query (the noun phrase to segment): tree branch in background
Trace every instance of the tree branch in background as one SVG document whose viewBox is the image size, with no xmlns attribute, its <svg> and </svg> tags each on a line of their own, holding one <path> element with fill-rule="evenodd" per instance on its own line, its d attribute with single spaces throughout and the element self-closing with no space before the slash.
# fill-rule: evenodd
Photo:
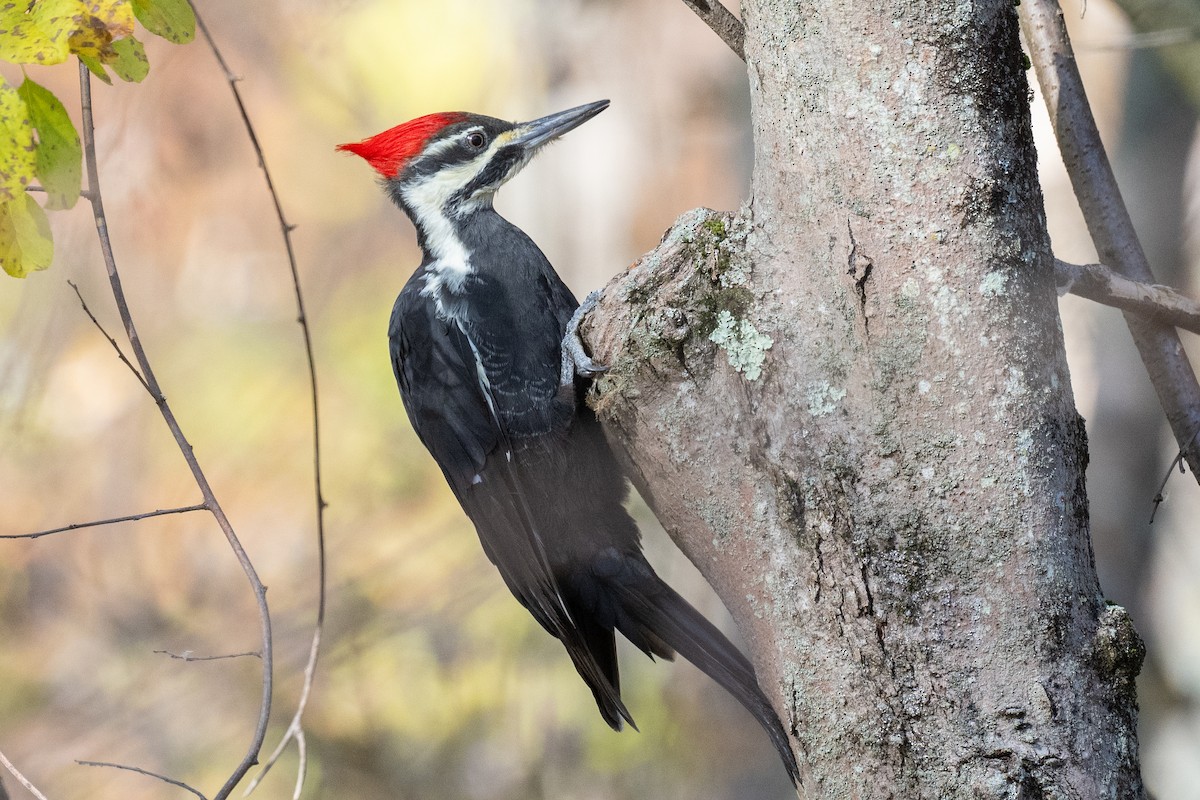
<svg viewBox="0 0 1200 800">
<path fill-rule="evenodd" d="M 1021 26 L 1075 194 L 1101 261 L 1127 278 L 1147 285 L 1155 282 L 1127 212 L 1093 118 L 1073 54 L 1057 0 L 1024 0 L 1019 7 Z M 1200 474 L 1200 385 L 1174 328 L 1126 312 L 1126 320 L 1174 435 L 1194 475 Z"/>
<path fill-rule="evenodd" d="M 143 775 L 157 779 L 161 781 L 181 788 L 195 795 L 203 800 L 208 800 L 202 793 L 185 783 L 158 773 L 153 772 L 137 767 L 110 762 L 106 762 L 83 760 L 76 760 L 77 764 L 82 766 L 105 767 L 134 772 Z"/>
<path fill-rule="evenodd" d="M 271 621 L 266 596 L 266 590 L 212 489 L 192 449 L 163 394 L 138 334 L 124 294 L 109 235 L 99 182 L 90 86 L 90 72 L 81 60 L 79 67 L 82 116 L 81 134 L 91 204 L 101 250 L 115 302 L 134 356 L 147 389 L 157 406 L 200 490 L 204 507 L 211 513 L 224 534 L 251 586 L 257 603 L 262 636 L 262 690 L 258 721 L 245 755 L 213 800 L 225 799 L 257 760 L 266 732 L 273 689 Z"/>
<path fill-rule="evenodd" d="M 1179 453 L 1168 468 L 1153 499 L 1153 506 L 1150 518 L 1148 523 L 1153 524 L 1155 517 L 1160 506 L 1165 500 L 1164 494 L 1165 488 L 1170 478 L 1177 466 L 1182 475 L 1186 471 L 1182 462 L 1183 458 L 1183 454 Z"/>
<path fill-rule="evenodd" d="M 745 62 L 744 45 L 744 27 L 742 22 L 735 16 L 718 0 L 682 0 L 685 4 L 699 16 L 730 48 L 741 60 Z"/>
<path fill-rule="evenodd" d="M 1090 41 L 1080 45 L 1078 49 L 1083 52 L 1124 51 L 1154 49 L 1158 49 L 1196 41 L 1197 37 L 1196 31 L 1186 28 L 1173 28 L 1128 34 L 1111 40 L 1094 42 Z"/>
<path fill-rule="evenodd" d="M 138 514 L 79 523 L 74 523 L 61 527 L 23 534 L 12 534 L 0 535 L 0 539 L 36 539 L 45 536 L 87 528 L 141 520 L 153 517 L 207 510 L 206 504 L 197 504 L 189 506 L 151 511 Z"/>
<path fill-rule="evenodd" d="M 181 654 L 177 654 L 167 650 L 154 650 L 153 653 L 166 655 L 173 659 L 180 660 L 187 662 L 212 661 L 246 657 L 251 657 L 262 658 L 261 653 L 255 651 L 251 651 L 239 653 L 208 656 L 196 656 L 190 651 L 185 651 Z"/>
<path fill-rule="evenodd" d="M 1125 278 L 1102 264 L 1075 265 L 1055 259 L 1055 278 L 1060 294 L 1069 293 L 1106 305 L 1136 313 L 1145 318 L 1200 334 L 1200 304 L 1172 288 L 1164 285 L 1142 283 Z"/>
<path fill-rule="evenodd" d="M 13 776 L 18 782 L 38 800 L 48 800 L 48 798 L 29 781 L 1 751 L 0 754 L 0 762 Z M 0 786 L 0 797 L 4 797 L 7 795 Z"/>
<path fill-rule="evenodd" d="M 318 570 L 317 614 L 300 697 L 295 713 L 280 742 L 247 788 L 246 793 L 252 792 L 276 762 L 290 740 L 295 739 L 299 750 L 299 765 L 294 797 L 298 800 L 304 785 L 307 763 L 306 744 L 302 727 L 302 719 L 310 696 L 320 649 L 325 614 L 327 586 L 324 511 L 327 505 L 323 495 L 318 393 L 314 352 L 291 234 L 295 227 L 287 221 L 260 143 L 237 85 L 239 78 L 232 72 L 194 3 L 189 0 L 199 28 L 227 80 L 264 177 L 280 226 L 291 274 L 298 313 L 297 321 L 301 327 L 310 381 L 313 444 Z"/>
<path fill-rule="evenodd" d="M 150 388 L 141 372 L 130 362 L 117 342 L 107 331 L 91 311 L 83 297 L 81 292 L 75 283 L 69 280 L 68 284 L 74 291 L 85 313 L 100 332 L 105 337 L 116 352 L 118 357 L 130 370 L 149 393 Z"/>
<path fill-rule="evenodd" d="M 1196 36 L 1200 29 L 1200 5 L 1193 0 L 1116 0 L 1117 5 L 1127 14 L 1131 23 L 1139 35 L 1134 40 L 1139 44 L 1149 43 L 1157 49 L 1156 54 L 1187 95 L 1193 108 L 1200 111 L 1200 39 Z"/>
</svg>

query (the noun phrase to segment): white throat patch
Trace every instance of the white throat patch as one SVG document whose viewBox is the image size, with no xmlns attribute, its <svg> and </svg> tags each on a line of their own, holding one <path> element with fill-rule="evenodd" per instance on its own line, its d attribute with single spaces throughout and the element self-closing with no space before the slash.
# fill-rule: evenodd
<svg viewBox="0 0 1200 800">
<path fill-rule="evenodd" d="M 497 150 L 513 138 L 513 132 L 505 132 L 496 137 L 487 149 L 468 162 L 444 168 L 426 176 L 418 182 L 401 189 L 401 199 L 413 215 L 424 236 L 424 244 L 431 261 L 422 294 L 434 298 L 439 314 L 445 318 L 450 316 L 443 303 L 443 292 L 458 293 L 466 277 L 473 271 L 468 250 L 458 236 L 450 212 L 460 218 L 490 203 L 497 187 L 489 187 L 461 200 L 452 213 L 447 207 L 454 196 L 470 183 L 493 158 Z M 436 155 L 481 129 L 471 128 L 433 145 L 422 157 Z"/>
</svg>

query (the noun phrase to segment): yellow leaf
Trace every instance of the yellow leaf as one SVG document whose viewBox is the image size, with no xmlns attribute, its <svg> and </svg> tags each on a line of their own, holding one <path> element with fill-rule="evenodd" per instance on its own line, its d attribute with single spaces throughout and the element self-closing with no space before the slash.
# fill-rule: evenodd
<svg viewBox="0 0 1200 800">
<path fill-rule="evenodd" d="M 36 173 L 36 152 L 33 136 L 33 129 L 27 106 L 16 89 L 10 86 L 0 76 L 0 202 L 11 202 L 25 195 L 25 187 L 31 183 Z"/>
<path fill-rule="evenodd" d="M 77 16 L 75 24 L 69 35 L 68 40 L 70 51 L 79 56 L 85 56 L 103 61 L 107 61 L 114 57 L 111 48 L 113 36 L 101 18 L 85 13 Z"/>
<path fill-rule="evenodd" d="M 46 269 L 51 264 L 53 257 L 53 242 L 46 214 L 33 198 L 23 192 L 19 197 L 10 202 L 0 203 L 0 267 L 11 276 L 21 278 L 33 271 Z"/>
<path fill-rule="evenodd" d="M 134 14 L 130 0 L 85 0 L 81 4 L 85 6 L 88 15 L 102 24 L 114 40 L 130 36 L 134 31 Z"/>
<path fill-rule="evenodd" d="M 99 60 L 110 60 L 117 57 L 111 50 L 112 41 L 133 35 L 134 15 L 130 0 L 37 0 L 31 4 L 23 0 L 0 0 L 0 57 L 17 63 L 52 64 L 62 62 L 72 52 Z"/>
<path fill-rule="evenodd" d="M 27 3 L 4 0 L 0 5 L 0 58 L 15 63 L 55 64 L 64 61 L 69 54 L 68 37 L 71 30 L 78 0 L 69 0 L 65 3 L 52 0 L 40 2 L 29 8 Z M 73 7 L 66 14 L 62 13 L 64 5 Z"/>
</svg>

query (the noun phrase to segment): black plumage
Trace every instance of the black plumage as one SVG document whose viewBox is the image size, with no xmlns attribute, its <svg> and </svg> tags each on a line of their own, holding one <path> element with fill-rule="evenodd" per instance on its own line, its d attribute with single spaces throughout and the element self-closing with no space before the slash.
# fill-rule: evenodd
<svg viewBox="0 0 1200 800">
<path fill-rule="evenodd" d="M 582 401 L 586 377 L 561 382 L 562 342 L 578 303 L 535 243 L 492 209 L 491 196 L 544 143 L 604 109 L 602 102 L 519 126 L 478 115 L 445 115 L 448 124 L 417 144 L 395 139 L 413 134 L 403 126 L 349 148 L 368 159 L 384 176 L 387 190 L 415 224 L 425 258 L 395 301 L 389 329 L 391 360 L 409 419 L 476 528 L 483 548 L 516 598 L 548 632 L 562 642 L 608 724 L 617 729 L 634 718 L 621 700 L 614 631 L 619 631 L 646 654 L 671 659 L 677 651 L 733 694 L 765 727 L 794 781 L 798 773 L 785 731 L 757 683 L 752 665 L 721 633 L 657 576 L 642 554 L 638 527 L 623 506 L 628 487 L 594 413 Z M 375 153 L 404 148 L 413 150 L 394 164 Z"/>
</svg>

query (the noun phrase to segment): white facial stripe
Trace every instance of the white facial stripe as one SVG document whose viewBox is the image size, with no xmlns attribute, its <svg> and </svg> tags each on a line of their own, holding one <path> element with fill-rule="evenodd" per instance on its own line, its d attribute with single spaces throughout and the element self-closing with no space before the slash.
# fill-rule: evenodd
<svg viewBox="0 0 1200 800">
<path fill-rule="evenodd" d="M 450 245 L 445 236 L 438 236 L 435 243 L 435 228 L 445 227 L 444 233 L 452 238 L 453 230 L 446 218 L 446 205 L 456 192 L 468 185 L 491 160 L 497 151 L 514 138 L 515 132 L 505 131 L 495 138 L 487 149 L 468 162 L 458 165 L 444 168 L 426 177 L 422 181 L 403 190 L 404 201 L 419 217 L 430 239 L 431 249 L 443 244 Z M 482 127 L 473 126 L 445 140 L 435 143 L 421 156 L 424 158 L 438 154 L 453 146 L 472 134 L 483 131 Z M 489 187 L 472 194 L 456 211 L 456 217 L 477 210 L 480 200 L 493 194 L 496 187 Z M 441 255 L 434 249 L 434 255 L 440 259 Z"/>
<path fill-rule="evenodd" d="M 452 136 L 437 142 L 432 145 L 421 154 L 422 158 L 439 154 L 464 141 L 474 133 L 482 133 L 484 129 L 480 126 L 473 126 Z"/>
<path fill-rule="evenodd" d="M 455 210 L 456 216 L 462 217 L 474 212 L 482 206 L 490 206 L 492 198 L 499 187 L 511 176 L 520 170 L 530 159 L 533 153 L 527 153 L 521 161 L 513 166 L 503 180 L 498 184 L 478 189 L 469 197 L 465 198 L 459 207 Z M 517 133 L 514 129 L 500 133 L 484 153 L 480 157 L 480 169 L 486 164 L 490 162 L 498 150 L 510 143 L 516 137 Z"/>
<path fill-rule="evenodd" d="M 494 139 L 488 149 L 469 161 L 458 165 L 445 167 L 401 189 L 403 202 L 413 213 L 425 237 L 425 245 L 432 259 L 423 293 L 434 298 L 441 313 L 446 316 L 439 298 L 443 290 L 458 291 L 464 279 L 472 270 L 467 249 L 458 237 L 447 207 L 452 197 L 475 178 L 501 147 L 509 143 L 517 134 L 513 131 L 505 131 Z M 455 217 L 462 217 L 489 203 L 496 187 L 487 187 L 464 199 L 454 211 Z M 476 132 L 483 132 L 483 127 L 473 126 L 445 140 L 435 143 L 421 157 L 427 157 L 444 151 Z"/>
</svg>

